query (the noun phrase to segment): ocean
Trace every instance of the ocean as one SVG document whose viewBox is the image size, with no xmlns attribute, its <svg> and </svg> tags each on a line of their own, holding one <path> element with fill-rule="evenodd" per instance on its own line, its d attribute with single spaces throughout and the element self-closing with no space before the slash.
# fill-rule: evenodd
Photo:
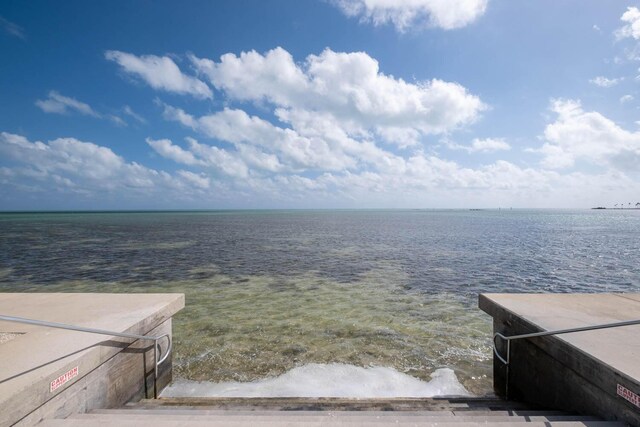
<svg viewBox="0 0 640 427">
<path fill-rule="evenodd" d="M 384 396 L 458 394 L 484 395 L 491 392 L 491 319 L 476 307 L 479 292 L 640 292 L 640 210 L 516 210 L 387 210 L 14 213 L 0 213 L 0 292 L 184 292 L 187 307 L 174 318 L 174 384 L 167 395 L 321 395 Z"/>
</svg>

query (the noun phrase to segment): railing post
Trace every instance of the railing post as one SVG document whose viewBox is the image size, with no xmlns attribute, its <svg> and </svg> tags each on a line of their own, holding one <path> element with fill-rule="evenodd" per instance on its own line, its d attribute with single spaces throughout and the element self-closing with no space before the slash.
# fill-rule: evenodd
<svg viewBox="0 0 640 427">
<path fill-rule="evenodd" d="M 506 359 L 507 361 L 506 366 L 506 370 L 505 374 L 506 378 L 505 385 L 505 399 L 508 400 L 509 398 L 509 385 L 510 377 L 509 379 L 510 361 L 510 346 L 511 340 L 507 338 L 507 355 Z"/>
<path fill-rule="evenodd" d="M 154 391 L 154 399 L 158 399 L 157 390 L 158 368 L 158 339 L 155 339 L 154 342 L 154 387 L 153 385 Z"/>
</svg>

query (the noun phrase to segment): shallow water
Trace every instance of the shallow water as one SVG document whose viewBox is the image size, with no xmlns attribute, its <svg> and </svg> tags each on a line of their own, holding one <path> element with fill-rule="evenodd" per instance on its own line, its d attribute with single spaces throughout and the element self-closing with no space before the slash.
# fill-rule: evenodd
<svg viewBox="0 0 640 427">
<path fill-rule="evenodd" d="M 185 292 L 188 306 L 175 318 L 175 376 L 181 380 L 223 382 L 265 381 L 306 366 L 350 365 L 354 367 L 384 367 L 427 382 L 438 368 L 451 368 L 469 392 L 481 394 L 491 391 L 490 318 L 476 309 L 478 292 L 591 292 L 638 291 L 640 287 L 640 211 L 291 211 L 51 214 L 0 214 L 0 291 L 153 292 Z"/>
</svg>

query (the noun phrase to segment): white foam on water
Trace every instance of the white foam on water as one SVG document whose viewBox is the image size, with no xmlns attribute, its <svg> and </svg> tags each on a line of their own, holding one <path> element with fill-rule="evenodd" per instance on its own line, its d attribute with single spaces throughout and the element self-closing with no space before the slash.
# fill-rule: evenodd
<svg viewBox="0 0 640 427">
<path fill-rule="evenodd" d="M 437 369 L 431 376 L 431 380 L 426 382 L 387 367 L 372 367 L 366 368 L 337 363 L 333 364 L 310 364 L 295 368 L 278 377 L 250 382 L 202 382 L 186 380 L 177 380 L 162 392 L 162 397 L 182 397 L 186 396 L 203 397 L 339 397 L 362 398 L 404 397 L 463 396 L 471 395 L 458 380 L 453 370 L 448 368 Z"/>
</svg>

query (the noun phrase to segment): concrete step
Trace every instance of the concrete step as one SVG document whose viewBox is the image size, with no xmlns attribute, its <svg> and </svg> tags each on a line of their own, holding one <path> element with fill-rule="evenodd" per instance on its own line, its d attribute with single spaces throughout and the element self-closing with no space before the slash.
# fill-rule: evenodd
<svg viewBox="0 0 640 427">
<path fill-rule="evenodd" d="M 428 399 L 434 402 L 438 402 L 442 401 L 452 403 L 465 403 L 469 406 L 494 406 L 514 408 L 531 408 L 531 404 L 526 404 L 521 402 L 505 400 L 496 396 L 489 397 L 484 397 L 434 397 Z"/>
<path fill-rule="evenodd" d="M 528 410 L 504 411 L 276 411 L 272 410 L 268 411 L 262 410 L 236 411 L 230 411 L 222 409 L 213 409 L 191 408 L 180 406 L 162 406 L 157 408 L 147 408 L 95 409 L 89 412 L 95 414 L 109 413 L 112 414 L 168 414 L 189 415 L 193 414 L 202 415 L 217 415 L 217 414 L 266 416 L 271 415 L 279 415 L 284 412 L 289 414 L 304 415 L 315 415 L 332 414 L 348 416 L 356 416 L 363 413 L 385 416 L 397 415 L 434 416 L 510 416 L 533 417 L 537 416 L 541 417 L 548 416 L 578 416 L 560 411 L 532 411 Z"/>
<path fill-rule="evenodd" d="M 97 420 L 111 420 L 124 419 L 145 422 L 156 420 L 161 421 L 208 421 L 214 423 L 221 423 L 225 421 L 243 422 L 248 425 L 256 421 L 282 420 L 299 423 L 339 422 L 345 424 L 366 422 L 372 425 L 386 425 L 390 423 L 413 423 L 420 424 L 426 422 L 480 422 L 496 424 L 515 422 L 546 422 L 569 421 L 598 421 L 595 417 L 563 416 L 507 416 L 485 415 L 468 416 L 417 414 L 393 414 L 374 412 L 349 413 L 341 412 L 327 412 L 312 414 L 284 413 L 243 415 L 230 413 L 206 414 L 182 414 L 169 413 L 135 414 L 111 413 L 107 411 L 100 411 L 100 413 L 80 414 L 69 417 L 70 419 Z"/>
<path fill-rule="evenodd" d="M 529 410 L 507 411 L 463 411 L 459 412 L 447 411 L 274 411 L 266 411 L 262 410 L 254 411 L 229 411 L 216 409 L 185 408 L 181 407 L 163 407 L 152 409 L 139 409 L 135 408 L 119 409 L 97 409 L 90 411 L 90 414 L 157 415 L 161 416 L 178 415 L 213 416 L 265 416 L 283 416 L 283 412 L 287 417 L 292 416 L 308 417 L 313 416 L 325 417 L 329 416 L 336 417 L 357 417 L 364 414 L 382 417 L 429 417 L 429 419 L 455 416 L 459 418 L 464 417 L 486 417 L 490 419 L 501 417 L 529 417 L 559 420 L 568 419 L 591 420 L 598 420 L 594 417 L 574 415 L 559 411 L 533 411 Z"/>
<path fill-rule="evenodd" d="M 186 427 L 222 426 L 235 427 L 243 426 L 262 427 L 287 426 L 314 427 L 375 427 L 391 425 L 399 427 L 472 427 L 494 425 L 502 427 L 516 426 L 565 427 L 618 427 L 626 424 L 602 421 L 594 417 L 571 414 L 562 411 L 546 410 L 494 398 L 380 399 L 304 398 L 190 398 L 166 398 L 145 400 L 116 409 L 97 409 L 85 414 L 75 414 L 64 420 L 46 420 L 41 425 L 49 427 L 104 426 L 128 426 Z"/>
<path fill-rule="evenodd" d="M 174 398 L 146 399 L 136 403 L 127 405 L 129 407 L 141 407 L 180 406 L 218 408 L 240 410 L 263 409 L 292 410 L 407 410 L 438 410 L 442 411 L 463 410 L 489 410 L 532 409 L 531 407 L 517 402 L 504 401 L 499 399 L 475 398 L 449 398 L 445 399 L 405 398 L 361 399 L 335 398 L 219 398 L 182 397 Z"/>
<path fill-rule="evenodd" d="M 370 420 L 364 420 L 344 418 L 329 418 L 317 421 L 291 421 L 285 418 L 263 418 L 253 419 L 249 422 L 242 420 L 230 419 L 226 417 L 220 421 L 202 420 L 175 420 L 149 419 L 145 420 L 131 419 L 122 416 L 111 419 L 96 419 L 86 418 L 45 420 L 38 426 L 47 427 L 89 427 L 93 426 L 108 427 L 136 427 L 143 426 L 166 427 L 242 427 L 246 426 L 257 427 L 364 427 L 373 425 Z M 596 421 L 567 421 L 547 422 L 535 421 L 531 422 L 521 421 L 509 421 L 498 424 L 502 427 L 623 427 L 623 423 Z M 416 421 L 409 418 L 387 422 L 375 423 L 376 426 L 387 425 L 402 427 L 486 427 L 494 424 L 484 421 L 472 421 L 446 422 L 423 420 Z"/>
<path fill-rule="evenodd" d="M 90 411 L 90 414 L 102 414 L 141 415 L 150 414 L 162 416 L 178 415 L 215 416 L 222 415 L 232 417 L 242 416 L 255 417 L 272 417 L 293 416 L 308 417 L 312 416 L 327 417 L 331 416 L 352 417 L 356 417 L 365 414 L 388 417 L 393 416 L 416 416 L 421 415 L 439 417 L 454 416 L 453 411 L 284 411 L 270 410 L 232 411 L 217 409 L 209 409 L 174 407 L 162 407 L 154 409 L 138 409 L 134 408 L 126 409 L 98 409 Z"/>
</svg>

